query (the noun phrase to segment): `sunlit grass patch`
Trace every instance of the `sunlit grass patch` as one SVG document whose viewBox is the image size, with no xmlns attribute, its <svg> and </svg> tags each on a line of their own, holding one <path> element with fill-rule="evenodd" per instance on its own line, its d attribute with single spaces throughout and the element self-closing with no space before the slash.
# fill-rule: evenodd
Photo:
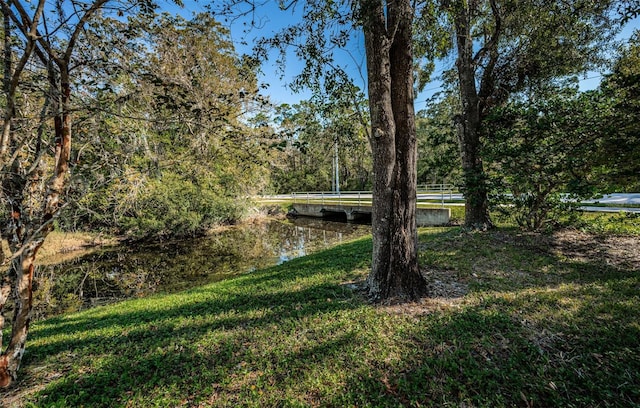
<svg viewBox="0 0 640 408">
<path fill-rule="evenodd" d="M 440 279 L 443 273 L 469 287 L 455 302 L 439 302 L 435 308 L 433 298 L 407 305 L 378 306 L 370 303 L 358 288 L 370 268 L 371 240 L 366 238 L 273 267 L 179 293 L 134 300 L 34 323 L 20 386 L 46 384 L 19 399 L 17 405 L 50 406 L 336 406 L 390 407 L 405 406 L 640 406 L 640 324 L 640 278 L 635 257 L 621 259 L 611 241 L 589 241 L 591 235 L 537 235 L 508 229 L 472 234 L 460 228 L 425 228 L 420 230 L 420 257 L 423 270 L 434 272 L 431 279 Z"/>
</svg>

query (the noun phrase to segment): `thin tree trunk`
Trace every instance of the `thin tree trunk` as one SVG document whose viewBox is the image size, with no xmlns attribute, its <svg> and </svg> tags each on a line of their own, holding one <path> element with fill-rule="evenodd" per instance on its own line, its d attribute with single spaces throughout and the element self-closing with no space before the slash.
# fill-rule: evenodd
<svg viewBox="0 0 640 408">
<path fill-rule="evenodd" d="M 362 0 L 361 7 L 363 13 L 372 133 L 371 137 L 374 173 L 372 218 L 373 244 L 372 270 L 368 278 L 369 295 L 377 301 L 389 299 L 412 300 L 427 294 L 427 285 L 418 268 L 417 255 L 416 206 L 416 138 L 413 105 L 413 78 L 412 73 L 411 28 L 413 13 L 409 0 L 396 1 L 387 3 L 386 16 L 383 2 Z"/>
<path fill-rule="evenodd" d="M 25 346 L 31 317 L 32 303 L 32 290 L 33 278 L 35 267 L 35 257 L 36 253 L 42 244 L 43 240 L 30 243 L 27 249 L 16 259 L 13 262 L 12 268 L 15 275 L 14 303 L 14 314 L 10 341 L 0 358 L 0 387 L 6 387 L 17 379 L 17 375 L 25 349 Z"/>
<path fill-rule="evenodd" d="M 70 82 L 66 64 L 60 67 L 61 111 L 55 117 L 54 127 L 55 129 L 55 166 L 54 173 L 48 183 L 48 188 L 47 195 L 44 207 L 43 221 L 47 222 L 57 213 L 60 203 L 60 196 L 63 192 L 66 180 L 66 175 L 68 171 L 71 148 L 71 126 L 70 103 Z M 54 228 L 50 223 L 50 227 L 47 233 Z"/>
<path fill-rule="evenodd" d="M 18 242 L 22 243 L 22 247 L 11 249 L 16 257 L 13 261 L 11 274 L 15 277 L 14 286 L 15 308 L 10 341 L 0 357 L 0 387 L 7 387 L 16 380 L 25 348 L 31 315 L 32 305 L 33 274 L 35 269 L 36 256 L 46 237 L 53 229 L 53 220 L 60 208 L 60 197 L 64 190 L 69 164 L 71 145 L 70 85 L 66 64 L 60 64 L 60 92 L 61 96 L 54 122 L 55 138 L 55 159 L 54 172 L 47 184 L 47 189 L 42 218 L 39 228 L 34 231 L 31 236 L 26 236 L 25 231 L 21 231 L 16 237 Z M 39 171 L 35 169 L 29 177 L 30 186 L 39 183 Z M 18 213 L 16 217 L 20 220 L 24 214 Z M 0 297 L 2 293 L 3 286 L 0 290 Z"/>
<path fill-rule="evenodd" d="M 41 168 L 40 133 L 34 161 L 29 169 L 11 173 L 20 177 L 15 180 L 4 177 L 3 188 L 9 182 L 10 188 L 6 189 L 11 206 L 12 238 L 15 238 L 12 250 L 12 267 L 0 284 L 0 313 L 5 304 L 12 285 L 16 304 L 10 341 L 8 346 L 0 356 L 0 387 L 7 387 L 16 379 L 27 339 L 32 306 L 32 287 L 36 256 L 47 235 L 53 230 L 53 221 L 61 207 L 61 196 L 64 192 L 69 166 L 71 146 L 71 93 L 69 71 L 69 66 L 74 48 L 86 23 L 109 0 L 97 0 L 84 11 L 67 39 L 67 44 L 64 54 L 59 54 L 51 45 L 49 37 L 40 35 L 37 31 L 39 20 L 43 13 L 45 0 L 40 0 L 31 20 L 26 10 L 20 2 L 11 3 L 20 18 L 14 15 L 6 2 L 1 0 L 4 14 L 11 15 L 13 20 L 27 40 L 27 47 L 23 56 L 12 74 L 12 89 L 15 93 L 21 71 L 33 51 L 48 69 L 51 86 L 58 91 L 51 100 L 45 99 L 53 104 L 55 137 L 53 174 L 46 182 L 46 191 L 39 218 L 34 216 L 36 212 L 32 202 L 27 204 L 22 202 L 25 195 L 32 199 L 34 194 L 41 184 Z M 7 146 L 4 139 L 6 135 L 3 128 L 3 133 L 0 137 L 0 155 Z M 5 172 L 8 166 L 21 166 L 20 161 L 14 159 L 13 163 L 1 162 Z M 60 76 L 58 81 L 55 71 L 56 67 Z M 22 205 L 26 206 L 27 212 L 23 212 Z M 9 138 L 8 145 L 14 142 Z"/>
<path fill-rule="evenodd" d="M 11 44 L 11 23 L 10 16 L 6 9 L 8 6 L 2 0 L 4 33 L 4 65 L 3 88 L 6 99 L 6 103 L 3 126 L 2 134 L 0 138 L 0 157 L 3 158 L 2 163 L 4 163 L 4 158 L 8 149 L 12 123 L 15 112 L 15 95 L 11 92 L 12 86 L 12 57 L 13 59 Z"/>
<path fill-rule="evenodd" d="M 2 278 L 2 281 L 0 281 L 0 347 L 3 343 L 3 331 L 5 324 L 6 319 L 4 315 L 4 307 L 9 298 L 11 294 L 12 282 L 13 280 L 9 273 L 5 273 Z M 2 387 L 2 381 L 0 378 L 0 387 Z"/>
</svg>

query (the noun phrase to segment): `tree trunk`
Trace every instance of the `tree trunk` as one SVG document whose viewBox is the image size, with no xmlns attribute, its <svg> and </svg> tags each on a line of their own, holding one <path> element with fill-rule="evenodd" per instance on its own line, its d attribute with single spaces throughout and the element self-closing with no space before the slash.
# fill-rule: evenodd
<svg viewBox="0 0 640 408">
<path fill-rule="evenodd" d="M 0 356 L 0 387 L 8 387 L 16 379 L 24 350 L 28 332 L 32 306 L 33 277 L 36 255 L 46 237 L 53 229 L 53 221 L 61 208 L 61 197 L 66 186 L 71 147 L 71 95 L 69 67 L 74 47 L 86 24 L 94 13 L 98 12 L 108 0 L 97 0 L 87 9 L 78 14 L 79 18 L 66 41 L 65 53 L 59 54 L 51 47 L 50 38 L 39 35 L 37 29 L 46 1 L 39 0 L 32 20 L 20 2 L 13 3 L 20 18 L 16 17 L 6 3 L 2 2 L 3 13 L 9 15 L 25 37 L 27 48 L 12 74 L 11 91 L 15 93 L 21 72 L 32 53 L 36 54 L 47 68 L 52 89 L 57 90 L 51 99 L 53 103 L 55 140 L 53 173 L 46 183 L 46 191 L 40 212 L 35 209 L 35 196 L 42 197 L 42 176 L 41 133 L 38 131 L 38 139 L 33 162 L 29 168 L 23 168 L 20 159 L 9 163 L 1 162 L 3 171 L 7 172 L 8 167 L 20 167 L 19 171 L 10 171 L 11 177 L 3 176 L 4 191 L 11 205 L 10 214 L 12 266 L 0 283 L 0 314 L 12 291 L 15 301 L 15 308 L 11 336 L 8 346 Z M 15 151 L 15 146 L 5 123 L 0 139 L 0 159 L 4 159 L 7 144 Z M 7 71 L 5 75 L 4 87 L 9 86 Z M 4 323 L 4 318 L 0 317 L 0 323 Z M 50 102 L 48 97 L 45 104 Z"/>
<path fill-rule="evenodd" d="M 47 195 L 44 207 L 43 222 L 49 222 L 58 211 L 59 207 L 60 196 L 63 192 L 66 180 L 66 175 L 69 169 L 69 163 L 71 146 L 70 86 L 70 82 L 67 65 L 62 65 L 60 68 L 61 75 L 60 80 L 61 107 L 60 112 L 54 117 L 55 139 L 55 165 L 54 172 L 48 183 L 48 188 Z M 54 228 L 51 223 L 47 230 L 47 233 Z"/>
<path fill-rule="evenodd" d="M 463 171 L 465 203 L 465 224 L 466 228 L 485 230 L 492 227 L 488 209 L 488 195 L 486 179 L 480 154 L 481 146 L 480 134 L 481 118 L 481 101 L 476 88 L 475 67 L 471 29 L 471 20 L 469 6 L 458 3 L 455 10 L 454 19 L 458 57 L 456 63 L 459 82 L 460 98 L 462 106 L 462 114 L 457 121 L 457 127 Z"/>
<path fill-rule="evenodd" d="M 22 212 L 22 205 L 16 206 L 14 223 L 21 226 L 13 229 L 14 242 L 11 249 L 14 257 L 11 268 L 0 289 L 0 312 L 6 302 L 5 293 L 13 284 L 14 312 L 11 335 L 8 345 L 0 356 L 0 388 L 7 387 L 17 379 L 18 372 L 24 352 L 31 319 L 33 284 L 36 256 L 46 237 L 53 229 L 53 220 L 60 209 L 60 196 L 64 190 L 69 165 L 71 141 L 70 89 L 67 65 L 61 63 L 60 98 L 54 98 L 58 101 L 54 119 L 55 141 L 55 161 L 53 174 L 47 183 L 47 190 L 41 220 L 29 228 L 22 226 L 23 218 L 27 219 L 28 215 Z M 29 174 L 23 175 L 23 188 L 14 187 L 21 198 L 26 186 L 27 194 L 33 195 L 40 178 L 39 166 L 35 165 Z"/>
<path fill-rule="evenodd" d="M 29 244 L 19 257 L 13 260 L 12 267 L 12 273 L 15 277 L 14 290 L 14 312 L 11 335 L 9 343 L 0 358 L 0 387 L 6 387 L 16 380 L 20 364 L 25 350 L 25 346 L 31 317 L 32 303 L 32 290 L 33 278 L 35 267 L 35 255 L 42 244 L 43 240 L 38 240 Z"/>
<path fill-rule="evenodd" d="M 413 13 L 409 0 L 389 2 L 385 13 L 383 2 L 362 0 L 360 4 L 363 15 L 372 132 L 371 137 L 374 170 L 372 221 L 373 239 L 372 269 L 368 278 L 369 295 L 376 301 L 393 299 L 402 300 L 414 300 L 427 294 L 426 281 L 419 271 L 417 259 L 416 201 L 416 164 L 417 150 L 413 100 L 413 82 L 412 35 L 411 28 Z"/>
<path fill-rule="evenodd" d="M 13 119 L 15 115 L 15 95 L 12 91 L 12 82 L 13 74 L 12 69 L 13 65 L 12 62 L 13 58 L 11 46 L 11 28 L 10 17 L 5 9 L 6 5 L 3 1 L 2 5 L 3 9 L 4 43 L 4 65 L 3 90 L 5 94 L 6 102 L 2 134 L 0 137 L 0 163 L 4 164 L 6 161 L 6 153 L 7 153 Z"/>
</svg>

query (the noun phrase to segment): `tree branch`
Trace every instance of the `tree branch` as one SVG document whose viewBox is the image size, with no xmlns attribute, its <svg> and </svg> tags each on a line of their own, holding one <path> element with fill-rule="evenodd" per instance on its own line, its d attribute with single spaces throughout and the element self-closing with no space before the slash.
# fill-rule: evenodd
<svg viewBox="0 0 640 408">
<path fill-rule="evenodd" d="M 490 4 L 495 24 L 493 32 L 490 39 L 476 54 L 473 58 L 473 64 L 478 65 L 481 59 L 488 53 L 493 53 L 497 46 L 499 38 L 501 34 L 502 30 L 502 21 L 499 9 L 497 4 L 495 0 L 490 0 Z"/>
<path fill-rule="evenodd" d="M 8 258 L 4 259 L 1 265 L 5 265 L 21 256 L 24 251 L 29 247 L 31 243 L 37 239 L 38 235 L 45 231 L 60 215 L 62 209 L 66 207 L 69 203 L 64 203 L 59 207 L 54 215 L 50 218 L 41 224 L 39 228 L 31 234 L 31 236 L 24 241 L 24 244 Z"/>
</svg>

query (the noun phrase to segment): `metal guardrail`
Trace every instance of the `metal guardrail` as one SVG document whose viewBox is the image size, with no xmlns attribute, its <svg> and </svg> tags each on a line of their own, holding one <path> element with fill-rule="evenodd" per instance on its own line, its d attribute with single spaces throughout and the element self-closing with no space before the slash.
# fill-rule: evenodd
<svg viewBox="0 0 640 408">
<path fill-rule="evenodd" d="M 327 191 L 314 191 L 312 192 L 295 192 L 291 193 L 292 198 L 294 203 L 305 203 L 309 204 L 312 201 L 319 201 L 323 204 L 336 203 L 338 204 L 349 203 L 357 204 L 358 206 L 371 203 L 373 194 L 372 191 L 343 191 L 339 192 Z M 458 190 L 456 186 L 452 184 L 424 184 L 417 186 L 417 194 L 439 194 L 443 206 L 447 195 L 449 200 L 453 200 L 453 193 Z"/>
<path fill-rule="evenodd" d="M 431 192 L 442 192 L 444 191 L 449 192 L 458 191 L 458 187 L 453 184 L 448 184 L 421 184 L 417 185 L 417 193 L 424 192 L 428 193 Z"/>
<path fill-rule="evenodd" d="M 308 203 L 312 201 L 321 201 L 322 204 L 335 203 L 341 204 L 349 202 L 361 205 L 364 203 L 370 203 L 372 199 L 372 191 L 345 191 L 340 193 L 330 192 L 293 192 L 292 195 L 293 202 Z"/>
</svg>

